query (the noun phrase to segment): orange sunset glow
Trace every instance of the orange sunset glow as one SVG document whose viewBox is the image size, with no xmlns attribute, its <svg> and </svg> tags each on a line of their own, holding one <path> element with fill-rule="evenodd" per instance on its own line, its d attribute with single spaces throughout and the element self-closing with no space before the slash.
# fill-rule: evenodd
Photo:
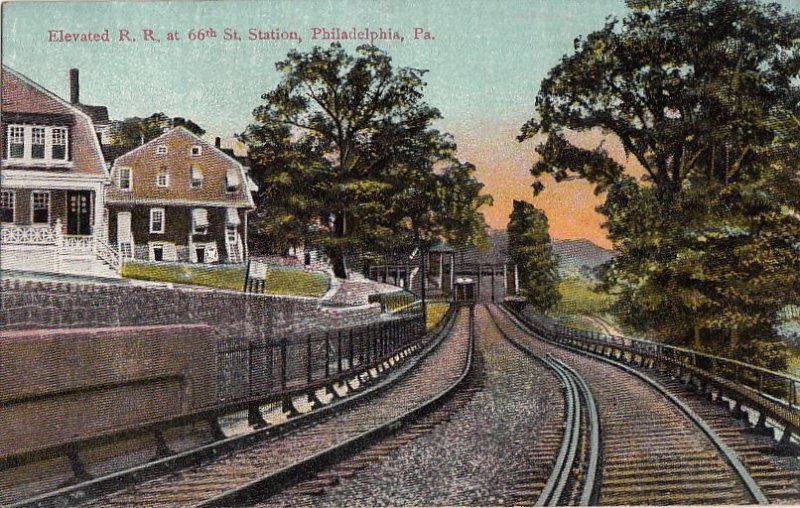
<svg viewBox="0 0 800 508">
<path fill-rule="evenodd" d="M 546 189 L 534 199 L 531 185 L 534 180 L 529 170 L 536 160 L 535 139 L 520 143 L 515 138 L 519 131 L 519 125 L 486 125 L 474 130 L 480 133 L 480 137 L 460 135 L 457 139 L 459 156 L 477 166 L 476 177 L 485 184 L 485 192 L 494 196 L 494 205 L 482 210 L 489 226 L 494 229 L 505 229 L 512 209 L 513 200 L 524 200 L 532 203 L 545 212 L 548 217 L 552 238 L 562 239 L 585 238 L 604 248 L 611 248 L 612 245 L 601 226 L 605 218 L 594 209 L 604 201 L 604 195 L 595 196 L 593 185 L 583 180 L 575 180 L 556 183 L 548 176 L 542 179 Z M 601 143 L 614 159 L 626 166 L 630 175 L 641 176 L 642 168 L 631 158 L 627 158 L 621 145 L 618 141 L 605 137 L 598 131 L 569 135 L 570 140 L 584 148 L 595 148 Z"/>
</svg>

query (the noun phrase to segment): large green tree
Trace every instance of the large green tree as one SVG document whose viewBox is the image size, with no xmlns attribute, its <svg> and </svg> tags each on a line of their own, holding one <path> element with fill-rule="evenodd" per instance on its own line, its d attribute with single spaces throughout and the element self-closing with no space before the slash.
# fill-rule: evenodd
<svg viewBox="0 0 800 508">
<path fill-rule="evenodd" d="M 552 248 L 547 216 L 529 202 L 514 200 L 512 213 L 507 227 L 510 257 L 517 266 L 520 286 L 529 304 L 538 310 L 545 311 L 556 305 L 561 297 L 558 288 L 559 277 L 557 272 L 558 262 Z"/>
<path fill-rule="evenodd" d="M 541 158 L 531 170 L 535 177 L 550 173 L 557 181 L 578 177 L 594 183 L 598 192 L 609 191 L 602 208 L 612 240 L 621 254 L 606 272 L 607 285 L 622 294 L 617 310 L 628 324 L 670 340 L 701 343 L 704 335 L 727 339 L 727 347 L 737 349 L 742 338 L 771 337 L 779 310 L 798 292 L 798 230 L 796 196 L 788 196 L 781 188 L 797 180 L 795 160 L 786 144 L 800 105 L 797 77 L 800 70 L 800 18 L 773 4 L 765 5 L 753 0 L 630 0 L 631 13 L 621 22 L 611 18 L 602 29 L 575 41 L 575 53 L 564 57 L 543 82 L 536 100 L 536 116 L 522 127 L 521 141 L 543 133 L 547 138 L 536 148 Z M 638 162 L 646 176 L 635 180 L 601 147 L 591 150 L 574 145 L 566 133 L 598 130 L 621 141 L 627 156 Z"/>
<path fill-rule="evenodd" d="M 265 244 L 313 241 L 326 249 L 337 277 L 347 277 L 345 252 L 384 252 L 413 249 L 419 243 L 453 235 L 472 240 L 482 218 L 477 210 L 487 199 L 479 196 L 481 187 L 472 174 L 474 168 L 454 159 L 455 145 L 450 136 L 431 127 L 441 114 L 424 101 L 424 70 L 393 67 L 390 56 L 373 46 L 361 46 L 351 55 L 336 43 L 327 48 L 316 47 L 308 52 L 291 51 L 286 59 L 275 64 L 282 78 L 276 87 L 262 96 L 264 103 L 254 110 L 255 123 L 249 126 L 241 138 L 249 144 L 255 165 L 254 174 L 266 184 L 262 195 L 264 212 L 252 223 Z M 455 207 L 456 193 L 463 192 L 472 205 Z"/>
<path fill-rule="evenodd" d="M 140 146 L 159 136 L 169 129 L 181 125 L 197 135 L 201 136 L 207 132 L 194 122 L 180 117 L 171 118 L 160 112 L 144 118 L 138 117 L 131 117 L 113 122 L 111 130 L 112 144 L 126 146 Z"/>
</svg>

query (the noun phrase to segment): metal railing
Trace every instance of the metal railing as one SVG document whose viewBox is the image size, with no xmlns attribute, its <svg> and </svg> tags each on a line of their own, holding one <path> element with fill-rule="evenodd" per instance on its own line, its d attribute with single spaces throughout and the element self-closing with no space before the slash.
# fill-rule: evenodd
<svg viewBox="0 0 800 508">
<path fill-rule="evenodd" d="M 368 325 L 346 329 L 313 333 L 262 343 L 253 341 L 240 345 L 229 345 L 218 350 L 218 395 L 224 403 L 258 399 L 306 389 L 317 384 L 324 384 L 334 377 L 346 376 L 389 358 L 418 340 L 425 334 L 425 324 L 418 309 L 411 308 L 397 318 Z"/>
<path fill-rule="evenodd" d="M 717 387 L 720 392 L 777 420 L 796 433 L 800 428 L 800 410 L 797 391 L 800 384 L 800 377 L 735 360 L 676 346 L 641 339 L 617 336 L 599 332 L 580 330 L 562 325 L 526 306 L 520 310 L 507 307 L 514 314 L 523 321 L 536 333 L 551 341 L 628 361 L 638 362 L 651 366 L 666 366 L 681 373 L 691 374 L 701 381 Z"/>
</svg>

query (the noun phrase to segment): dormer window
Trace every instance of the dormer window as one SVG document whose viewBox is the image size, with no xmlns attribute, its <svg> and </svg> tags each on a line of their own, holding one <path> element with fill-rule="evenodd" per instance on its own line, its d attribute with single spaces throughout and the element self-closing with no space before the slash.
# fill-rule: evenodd
<svg viewBox="0 0 800 508">
<path fill-rule="evenodd" d="M 31 158 L 38 159 L 45 159 L 45 127 L 31 127 Z"/>
<path fill-rule="evenodd" d="M 203 174 L 200 168 L 196 166 L 191 166 L 190 168 L 191 184 L 191 188 L 198 189 L 202 187 L 203 179 Z"/>
<path fill-rule="evenodd" d="M 24 127 L 20 126 L 15 126 L 11 125 L 8 129 L 9 158 L 24 158 Z"/>
<path fill-rule="evenodd" d="M 165 145 L 158 145 L 155 152 L 157 156 L 167 155 L 168 151 L 167 146 Z"/>
<path fill-rule="evenodd" d="M 168 171 L 166 167 L 162 167 L 156 177 L 156 185 L 159 187 L 169 187 L 169 175 Z"/>
<path fill-rule="evenodd" d="M 8 159 L 17 159 L 24 163 L 40 164 L 48 161 L 63 162 L 68 160 L 68 129 L 64 127 L 56 127 L 29 125 L 9 125 L 7 131 Z"/>
<path fill-rule="evenodd" d="M 66 160 L 67 156 L 67 128 L 52 128 L 52 159 Z"/>
<path fill-rule="evenodd" d="M 190 155 L 193 156 L 200 156 L 202 153 L 202 146 L 200 145 L 193 145 L 190 149 Z"/>
<path fill-rule="evenodd" d="M 239 182 L 240 184 L 238 173 L 236 169 L 232 167 L 229 167 L 226 173 L 226 192 L 236 192 L 239 187 Z"/>
</svg>

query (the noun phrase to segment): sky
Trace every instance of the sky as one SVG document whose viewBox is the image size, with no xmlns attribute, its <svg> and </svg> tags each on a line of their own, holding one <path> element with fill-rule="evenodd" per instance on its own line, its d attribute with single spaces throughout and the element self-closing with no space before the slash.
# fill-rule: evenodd
<svg viewBox="0 0 800 508">
<path fill-rule="evenodd" d="M 317 45 L 327 46 L 332 41 L 319 38 L 326 29 L 396 32 L 403 40 L 375 40 L 375 44 L 389 53 L 396 65 L 427 69 L 425 98 L 444 115 L 436 127 L 454 135 L 460 158 L 476 164 L 478 176 L 496 203 L 483 211 L 491 228 L 505 228 L 514 198 L 530 201 L 547 213 L 553 238 L 587 238 L 604 247 L 611 246 L 600 226 L 603 218 L 593 209 L 601 202 L 587 182 L 575 181 L 552 184 L 538 197 L 532 197 L 530 167 L 534 161 L 534 142 L 519 143 L 515 139 L 522 124 L 533 115 L 534 101 L 541 81 L 564 54 L 572 52 L 574 38 L 600 28 L 607 16 L 625 16 L 625 0 L 387 0 L 175 1 L 159 2 L 7 2 L 2 5 L 2 62 L 62 97 L 69 98 L 68 72 L 71 67 L 80 69 L 81 103 L 107 106 L 112 120 L 158 112 L 189 118 L 207 130 L 207 137 L 228 137 L 245 130 L 263 93 L 276 86 L 280 76 L 273 65 L 293 49 L 308 50 Z M 54 42 L 51 31 L 63 30 L 67 34 L 102 33 L 107 29 L 111 42 Z M 295 32 L 301 40 L 247 40 L 250 30 Z M 190 41 L 190 36 L 212 28 L 216 36 Z M 800 10 L 800 0 L 783 0 L 784 6 Z M 235 30 L 240 39 L 225 40 L 225 29 Z M 119 30 L 129 30 L 131 41 L 119 41 Z M 156 40 L 145 41 L 144 29 L 151 29 Z M 341 41 L 347 49 L 364 43 Z M 601 141 L 587 135 L 587 147 Z M 168 32 L 177 32 L 179 40 L 168 40 Z"/>
</svg>

